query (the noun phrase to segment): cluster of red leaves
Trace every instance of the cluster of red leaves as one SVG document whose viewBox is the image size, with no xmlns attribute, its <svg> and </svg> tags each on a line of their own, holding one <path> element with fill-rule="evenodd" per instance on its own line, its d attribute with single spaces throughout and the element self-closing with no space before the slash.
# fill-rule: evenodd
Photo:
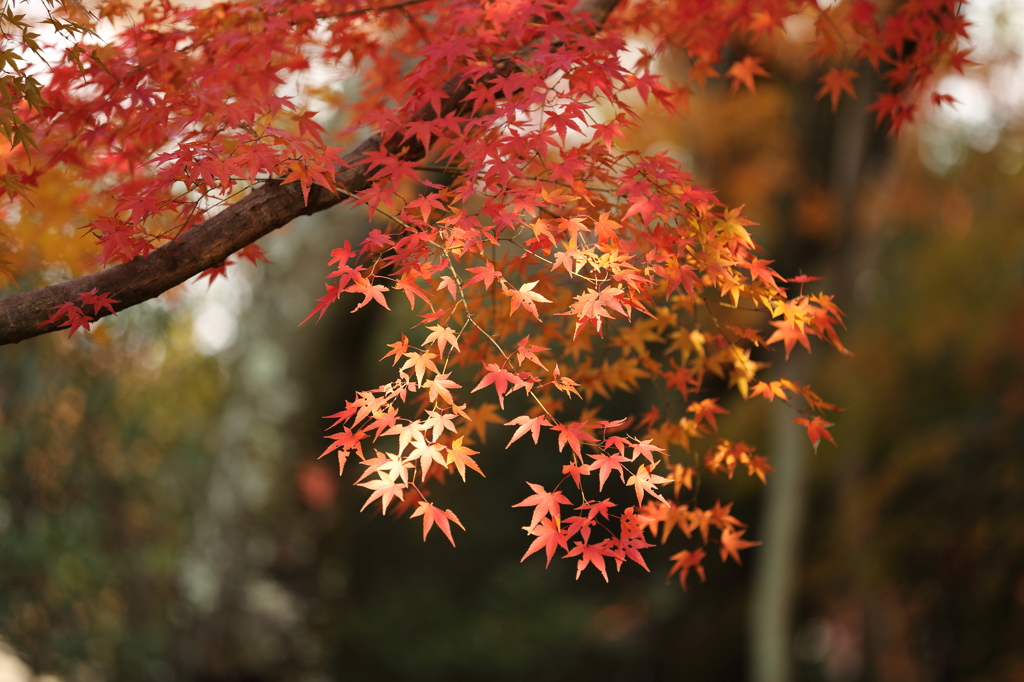
<svg viewBox="0 0 1024 682">
<path fill-rule="evenodd" d="M 98 294 L 96 288 L 78 295 L 76 301 L 69 301 L 55 308 L 44 322 L 39 323 L 39 326 L 47 325 L 60 322 L 60 328 L 69 328 L 69 338 L 79 329 L 90 330 L 91 324 L 96 319 L 86 313 L 86 306 L 91 306 L 94 315 L 103 310 L 108 310 L 111 314 L 115 314 L 113 305 L 119 302 L 106 294 Z"/>
<path fill-rule="evenodd" d="M 390 346 L 394 380 L 356 395 L 334 416 L 328 449 L 343 466 L 353 454 L 363 468 L 357 482 L 382 509 L 422 517 L 424 536 L 436 525 L 451 542 L 456 515 L 431 503 L 431 483 L 482 469 L 471 446 L 485 442 L 488 423 L 514 428 L 507 447 L 528 436 L 534 448 L 561 453 L 561 479 L 550 488 L 531 483 L 533 494 L 516 505 L 531 508 L 528 556 L 543 549 L 549 562 L 557 550 L 608 577 L 606 561 L 645 563 L 641 551 L 676 528 L 702 544 L 672 557 L 683 585 L 691 568 L 703 579 L 704 546 L 717 542 L 723 561 L 752 545 L 727 505 L 701 508 L 692 492 L 701 470 L 731 477 L 739 466 L 763 482 L 771 466 L 747 444 L 719 437 L 716 416 L 727 412 L 707 391 L 709 379 L 720 379 L 746 396 L 795 401 L 813 443 L 832 438 L 820 413 L 834 408 L 805 386 L 789 380 L 761 381 L 753 349 L 782 342 L 786 356 L 815 337 L 840 349 L 841 313 L 829 296 L 786 292 L 786 282 L 760 256 L 740 210 L 724 207 L 670 156 L 623 150 L 616 142 L 641 121 L 639 106 L 675 108 L 688 88 L 722 74 L 748 89 L 769 72 L 755 53 L 719 67 L 728 46 L 753 47 L 779 31 L 785 17 L 800 13 L 814 20 L 813 54 L 824 62 L 861 58 L 883 72 L 892 89 L 873 106 L 897 128 L 912 116 L 915 94 L 945 61 L 960 69 L 967 61 L 954 42 L 964 26 L 948 0 L 913 0 L 886 16 L 865 0 L 820 9 L 814 2 L 655 0 L 624 3 L 602 29 L 569 2 L 529 0 L 377 3 L 335 1 L 252 0 L 187 10 L 165 3 L 147 4 L 117 42 L 92 51 L 90 59 L 57 67 L 44 94 L 50 105 L 36 122 L 38 155 L 8 160 L 26 187 L 55 166 L 106 179 L 116 209 L 91 223 L 102 265 L 132 259 L 196 225 L 210 209 L 268 178 L 343 191 L 334 184 L 340 147 L 363 127 L 406 142 L 401 153 L 383 146 L 365 157 L 373 185 L 353 198 L 388 225 L 331 251 L 326 290 L 308 316 L 320 318 L 335 303 L 390 306 L 403 294 L 420 324 Z M 347 70 L 364 85 L 349 106 L 359 124 L 330 145 L 299 97 L 282 94 L 318 65 Z M 670 48 L 682 50 L 691 63 L 688 83 L 668 84 L 651 72 L 652 59 Z M 757 328 L 721 326 L 718 318 L 739 307 L 758 312 L 775 330 L 765 339 Z M 825 72 L 821 97 L 850 93 L 853 72 L 843 65 Z M 639 407 L 629 415 L 601 415 L 600 402 L 618 392 L 634 393 Z M 635 68 L 622 66 L 628 36 L 651 36 Z M 340 91 L 317 86 L 299 92 L 332 103 L 347 102 Z M 454 81 L 469 87 L 458 107 L 444 107 Z M 444 185 L 421 180 L 427 170 L 442 171 L 454 180 Z"/>
<path fill-rule="evenodd" d="M 786 20 L 799 15 L 813 24 L 813 34 L 808 37 L 807 57 L 823 67 L 817 98 L 828 97 L 834 112 L 843 93 L 855 98 L 854 81 L 866 67 L 880 73 L 887 87 L 870 106 L 877 114 L 878 124 L 885 123 L 894 133 L 913 120 L 920 102 L 939 72 L 951 69 L 960 72 L 972 63 L 966 46 L 967 24 L 961 12 L 961 0 L 911 0 L 895 3 L 879 3 L 872 0 L 849 0 L 820 6 L 814 2 L 780 2 L 776 0 L 742 0 L 738 2 L 674 2 L 670 11 L 661 0 L 630 2 L 624 13 L 632 27 L 646 31 L 656 41 L 652 56 L 669 47 L 681 50 L 691 63 L 690 80 L 676 91 L 684 98 L 694 85 L 703 87 L 708 78 L 729 77 L 733 91 L 741 87 L 755 91 L 755 78 L 771 77 L 762 65 L 771 51 L 771 39 L 786 29 Z M 722 75 L 720 64 L 728 46 L 739 35 L 748 53 L 731 61 Z M 949 96 L 934 92 L 930 101 L 935 104 L 952 102 Z"/>
</svg>

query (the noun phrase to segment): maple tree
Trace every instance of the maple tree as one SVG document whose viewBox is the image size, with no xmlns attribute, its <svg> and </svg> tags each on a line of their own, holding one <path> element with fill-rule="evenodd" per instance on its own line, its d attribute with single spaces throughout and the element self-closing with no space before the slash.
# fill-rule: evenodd
<svg viewBox="0 0 1024 682">
<path fill-rule="evenodd" d="M 812 23 L 807 55 L 822 65 L 818 95 L 832 106 L 853 93 L 854 67 L 877 69 L 887 87 L 870 106 L 893 132 L 910 122 L 939 69 L 966 67 L 965 23 L 951 0 L 917 0 L 889 7 L 862 0 L 830 5 L 790 0 L 586 2 L 303 2 L 252 0 L 195 8 L 156 1 L 132 10 L 119 3 L 51 5 L 50 25 L 71 44 L 54 60 L 25 18 L 6 9 L 4 43 L 39 57 L 28 63 L 8 48 L 1 109 L 6 230 L 2 270 L 15 283 L 27 271 L 30 290 L 0 300 L 0 341 L 12 343 L 65 328 L 71 334 L 199 275 L 214 280 L 238 260 L 267 260 L 256 240 L 294 220 L 348 200 L 387 224 L 335 246 L 327 256 L 326 290 L 302 321 L 320 319 L 336 306 L 408 306 L 419 322 L 388 347 L 393 380 L 360 392 L 333 415 L 326 455 L 358 462 L 367 505 L 421 519 L 424 539 L 435 526 L 454 544 L 458 515 L 433 503 L 431 488 L 456 472 L 462 481 L 486 470 L 478 451 L 492 422 L 551 462 L 552 477 L 514 506 L 530 509 L 528 556 L 543 549 L 548 563 L 557 551 L 604 576 L 629 560 L 647 568 L 642 551 L 678 530 L 690 540 L 669 569 L 684 585 L 715 544 L 723 562 L 753 544 L 728 504 L 699 497 L 700 476 L 741 472 L 765 482 L 771 465 L 747 443 L 720 435 L 717 416 L 728 412 L 713 393 L 725 385 L 743 397 L 789 402 L 814 447 L 831 437 L 825 415 L 835 408 L 808 386 L 790 379 L 762 380 L 766 350 L 779 343 L 785 358 L 815 337 L 841 351 L 842 313 L 830 295 L 804 292 L 811 277 L 782 278 L 760 252 L 741 209 L 724 206 L 673 158 L 620 146 L 650 106 L 680 112 L 692 90 L 724 78 L 733 92 L 755 92 L 757 79 L 770 78 L 770 46 L 793 16 Z M 26 255 L 33 238 L 33 196 L 59 179 L 73 190 L 67 223 L 95 244 L 89 255 L 58 264 Z M 656 74 L 656 59 L 672 57 L 689 65 L 679 81 Z M 610 414 L 613 393 L 636 395 L 628 414 Z M 316 114 L 332 113 L 338 132 L 327 132 Z M 315 78 L 329 69 L 351 88 Z M 98 33 L 111 25 L 119 31 L 106 41 Z"/>
</svg>

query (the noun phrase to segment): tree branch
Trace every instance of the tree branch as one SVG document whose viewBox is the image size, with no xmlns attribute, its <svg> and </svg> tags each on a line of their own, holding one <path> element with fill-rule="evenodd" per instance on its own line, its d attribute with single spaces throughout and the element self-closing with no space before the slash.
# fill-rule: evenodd
<svg viewBox="0 0 1024 682">
<path fill-rule="evenodd" d="M 271 182 L 197 225 L 173 241 L 129 262 L 92 274 L 32 291 L 16 294 L 0 300 L 0 345 L 15 343 L 62 329 L 61 321 L 46 323 L 54 308 L 94 289 L 118 300 L 113 310 L 120 311 L 155 297 L 209 268 L 222 264 L 229 256 L 300 216 L 320 212 L 347 199 L 319 186 L 311 187 L 308 204 L 304 204 L 299 184 Z M 409 146 L 412 141 L 403 141 L 397 135 L 385 142 L 376 134 L 342 157 L 348 166 L 336 174 L 336 182 L 350 194 L 356 194 L 369 186 L 371 172 L 364 155 L 383 146 L 392 154 L 398 154 L 402 145 Z M 441 116 L 466 109 L 465 97 L 470 93 L 470 83 L 453 77 L 443 88 L 446 98 L 442 105 Z M 620 0 L 585 0 L 579 9 L 589 14 L 601 26 Z M 438 114 L 428 105 L 416 113 L 409 121 L 434 119 Z M 412 142 L 413 148 L 402 155 L 407 158 L 421 158 L 427 151 Z M 111 313 L 101 310 L 94 315 L 97 319 Z M 495 75 L 510 66 L 495 66 Z"/>
</svg>

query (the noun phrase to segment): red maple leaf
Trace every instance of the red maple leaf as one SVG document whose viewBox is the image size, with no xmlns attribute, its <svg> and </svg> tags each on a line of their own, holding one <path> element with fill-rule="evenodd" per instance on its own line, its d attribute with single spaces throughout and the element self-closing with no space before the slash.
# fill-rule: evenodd
<svg viewBox="0 0 1024 682">
<path fill-rule="evenodd" d="M 377 284 L 371 284 L 371 282 L 360 275 L 356 275 L 354 283 L 345 288 L 344 291 L 348 293 L 362 293 L 365 298 L 350 312 L 355 312 L 368 304 L 370 300 L 374 300 L 386 309 L 390 310 L 386 300 L 383 295 L 388 290 L 385 286 Z"/>
<path fill-rule="evenodd" d="M 606 582 L 608 582 L 608 576 L 605 564 L 605 557 L 610 555 L 610 540 L 607 539 L 595 544 L 585 544 L 581 542 L 576 542 L 573 549 L 566 554 L 566 557 L 580 556 L 577 565 L 577 572 L 576 579 L 588 565 L 592 565 L 600 571 Z"/>
<path fill-rule="evenodd" d="M 531 531 L 540 521 L 544 516 L 549 516 L 557 522 L 560 520 L 560 504 L 570 504 L 569 499 L 557 489 L 548 493 L 542 486 L 527 482 L 534 493 L 512 507 L 534 507 L 530 525 L 526 528 Z"/>
<path fill-rule="evenodd" d="M 97 288 L 94 288 L 89 291 L 79 294 L 78 299 L 83 305 L 89 305 L 93 307 L 93 312 L 97 314 L 104 309 L 108 310 L 112 314 L 116 314 L 112 305 L 120 302 L 112 298 L 107 294 L 97 294 Z"/>
<path fill-rule="evenodd" d="M 567 543 L 565 536 L 558 523 L 550 518 L 545 517 L 528 532 L 536 538 L 521 559 L 521 562 L 534 553 L 541 549 L 545 549 L 546 559 L 546 566 L 549 566 L 555 552 L 558 547 L 568 551 Z"/>
<path fill-rule="evenodd" d="M 595 442 L 596 438 L 589 432 L 589 425 L 577 422 L 565 424 L 558 424 L 551 427 L 559 433 L 558 440 L 558 449 L 560 453 L 567 443 L 577 457 L 581 457 L 581 446 L 582 442 Z"/>
<path fill-rule="evenodd" d="M 488 363 L 484 365 L 486 371 L 483 378 L 471 392 L 474 393 L 492 384 L 497 392 L 500 408 L 504 408 L 504 397 L 508 391 L 508 387 L 511 382 L 514 386 L 513 391 L 517 388 L 524 387 L 525 383 L 515 374 L 504 369 L 493 363 Z"/>
<path fill-rule="evenodd" d="M 844 91 L 852 98 L 856 98 L 856 94 L 851 80 L 860 76 L 854 69 L 831 67 L 825 75 L 820 78 L 822 85 L 815 97 L 819 99 L 829 95 L 832 112 L 836 111 L 840 97 Z"/>
<path fill-rule="evenodd" d="M 616 471 L 620 474 L 620 479 L 624 481 L 624 471 L 622 464 L 630 461 L 630 459 L 618 454 L 609 455 L 603 454 L 589 455 L 595 462 L 591 467 L 599 471 L 599 491 L 602 490 L 605 483 L 611 472 Z"/>
</svg>

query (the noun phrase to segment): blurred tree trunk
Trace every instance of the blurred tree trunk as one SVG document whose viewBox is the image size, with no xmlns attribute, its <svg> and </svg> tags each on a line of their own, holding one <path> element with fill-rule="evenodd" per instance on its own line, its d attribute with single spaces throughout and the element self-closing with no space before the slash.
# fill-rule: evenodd
<svg viewBox="0 0 1024 682">
<path fill-rule="evenodd" d="M 770 458 L 775 471 L 770 485 L 766 487 L 761 522 L 763 543 L 756 567 L 750 604 L 750 679 L 755 682 L 788 682 L 793 679 L 792 646 L 794 599 L 796 592 L 803 523 L 805 513 L 808 446 L 805 429 L 791 421 L 790 411 L 784 409 L 772 410 L 770 437 Z M 788 363 L 794 375 L 808 363 L 807 359 Z M 804 376 L 794 376 L 798 380 L 804 380 Z"/>
<path fill-rule="evenodd" d="M 805 83 L 796 96 L 796 121 L 816 120 L 817 125 L 797 127 L 804 132 L 802 162 L 812 178 L 816 169 L 822 170 L 821 189 L 826 193 L 832 216 L 828 240 L 808 244 L 809 226 L 802 225 L 800 214 L 789 216 L 795 229 L 788 231 L 780 255 L 782 273 L 788 277 L 800 272 L 826 277 L 824 290 L 835 295 L 840 306 L 850 315 L 856 306 L 854 292 L 856 279 L 866 268 L 871 239 L 860 223 L 864 216 L 861 204 L 866 179 L 882 169 L 890 144 L 873 129 L 873 123 L 864 103 L 872 102 L 878 82 L 871 73 L 862 73 L 857 82 L 858 100 L 843 99 L 834 120 L 820 115 L 825 103 L 812 101 Z M 793 657 L 795 601 L 799 590 L 802 539 L 807 503 L 808 468 L 811 449 L 804 429 L 791 421 L 796 415 L 785 409 L 773 409 L 768 455 L 776 471 L 765 491 L 762 515 L 762 549 L 757 563 L 750 609 L 750 678 L 752 682 L 790 682 L 795 679 Z M 813 381 L 816 356 L 804 356 L 787 364 L 787 376 L 801 382 Z M 844 478 L 859 470 L 854 460 L 861 449 L 856 444 L 844 443 L 843 455 L 846 466 L 838 468 Z M 838 482 L 839 489 L 849 490 L 852 483 Z M 796 259 L 790 254 L 804 254 Z"/>
</svg>

